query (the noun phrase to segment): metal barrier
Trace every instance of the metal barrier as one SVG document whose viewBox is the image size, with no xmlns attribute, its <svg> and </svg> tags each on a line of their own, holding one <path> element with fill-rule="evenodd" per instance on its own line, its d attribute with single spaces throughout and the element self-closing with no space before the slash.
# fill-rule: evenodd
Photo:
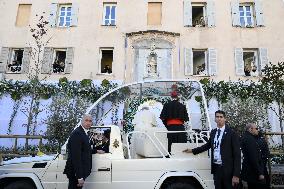
<svg viewBox="0 0 284 189">
<path fill-rule="evenodd" d="M 0 135 L 0 139 L 3 138 L 10 138 L 15 139 L 13 150 L 0 150 L 0 163 L 2 159 L 3 161 L 3 157 L 20 157 L 27 156 L 31 154 L 35 154 L 35 152 L 34 151 L 30 151 L 26 149 L 23 151 L 18 151 L 18 139 L 27 139 L 25 140 L 34 139 L 38 139 L 39 141 L 38 149 L 41 151 L 42 147 L 42 144 L 43 136 L 39 135 Z"/>
</svg>

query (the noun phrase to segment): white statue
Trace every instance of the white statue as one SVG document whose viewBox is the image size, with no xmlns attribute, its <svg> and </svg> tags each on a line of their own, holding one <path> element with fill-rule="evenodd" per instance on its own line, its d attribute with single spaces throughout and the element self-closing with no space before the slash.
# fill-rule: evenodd
<svg viewBox="0 0 284 189">
<path fill-rule="evenodd" d="M 151 56 L 151 58 L 149 62 L 148 63 L 147 68 L 147 72 L 149 76 L 156 76 L 157 74 L 157 63 L 154 56 Z"/>
</svg>

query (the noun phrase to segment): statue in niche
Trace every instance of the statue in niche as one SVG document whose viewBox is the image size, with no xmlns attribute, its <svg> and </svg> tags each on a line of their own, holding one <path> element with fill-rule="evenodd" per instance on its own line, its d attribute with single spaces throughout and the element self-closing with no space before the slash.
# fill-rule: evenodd
<svg viewBox="0 0 284 189">
<path fill-rule="evenodd" d="M 147 65 L 147 72 L 148 76 L 152 77 L 154 76 L 158 76 L 157 73 L 157 65 L 156 56 L 151 55 L 149 58 L 149 61 Z"/>
</svg>

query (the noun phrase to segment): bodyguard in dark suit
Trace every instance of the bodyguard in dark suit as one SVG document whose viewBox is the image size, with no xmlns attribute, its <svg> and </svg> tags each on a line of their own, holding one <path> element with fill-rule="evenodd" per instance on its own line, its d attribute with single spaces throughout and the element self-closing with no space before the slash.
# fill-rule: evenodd
<svg viewBox="0 0 284 189">
<path fill-rule="evenodd" d="M 64 171 L 64 174 L 66 174 L 69 180 L 69 182 L 68 189 L 78 189 L 83 187 L 86 178 L 90 175 L 92 167 L 92 158 L 91 147 L 88 135 L 88 131 L 92 124 L 92 119 L 91 115 L 85 114 L 82 119 L 81 126 L 77 127 L 71 134 L 68 142 L 67 147 L 68 156 L 66 164 Z"/>
<path fill-rule="evenodd" d="M 243 154 L 242 173 L 241 171 L 242 179 L 248 183 L 248 188 L 251 189 L 264 189 L 265 187 L 264 165 L 264 163 L 261 156 L 261 151 L 260 147 L 258 143 L 258 129 L 256 125 L 252 123 L 248 123 L 246 126 L 246 130 L 242 137 L 241 144 Z"/>
<path fill-rule="evenodd" d="M 192 149 L 183 150 L 184 152 L 196 154 L 206 151 L 211 149 L 211 173 L 213 174 L 215 189 L 231 189 L 235 187 L 238 187 L 241 168 L 241 155 L 239 138 L 237 134 L 230 128 L 225 124 L 226 119 L 224 111 L 219 110 L 215 112 L 215 120 L 217 124 L 217 128 L 211 131 L 209 139 L 207 143 L 202 146 Z"/>
</svg>

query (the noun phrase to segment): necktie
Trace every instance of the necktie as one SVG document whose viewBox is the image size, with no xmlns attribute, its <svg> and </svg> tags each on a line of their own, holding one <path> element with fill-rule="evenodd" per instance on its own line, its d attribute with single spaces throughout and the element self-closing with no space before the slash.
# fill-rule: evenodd
<svg viewBox="0 0 284 189">
<path fill-rule="evenodd" d="M 89 141 L 90 143 L 92 138 L 91 135 L 91 131 L 88 131 L 87 134 Z"/>
<path fill-rule="evenodd" d="M 214 149 L 218 148 L 219 144 L 219 139 L 221 131 L 219 128 L 217 131 L 217 137 L 215 141 L 214 139 Z"/>
<path fill-rule="evenodd" d="M 217 141 L 219 139 L 221 131 L 222 130 L 218 129 L 217 136 Z"/>
</svg>

